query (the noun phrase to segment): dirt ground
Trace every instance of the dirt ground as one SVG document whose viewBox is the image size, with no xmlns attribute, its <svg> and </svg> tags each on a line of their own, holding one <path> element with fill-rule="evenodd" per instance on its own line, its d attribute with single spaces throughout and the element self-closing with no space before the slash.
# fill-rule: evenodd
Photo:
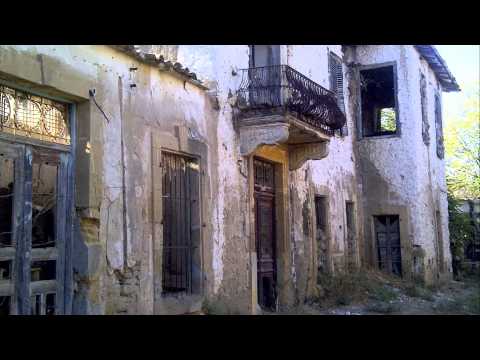
<svg viewBox="0 0 480 360">
<path fill-rule="evenodd" d="M 428 288 L 375 274 L 373 282 L 370 273 L 367 285 L 362 285 L 366 282 L 365 277 L 354 279 L 350 282 L 343 280 L 337 286 L 333 280 L 328 286 L 324 286 L 325 294 L 301 306 L 284 311 L 276 314 L 329 315 L 441 315 L 480 315 L 480 283 L 479 278 L 471 278 L 464 281 L 451 281 L 435 288 Z"/>
</svg>

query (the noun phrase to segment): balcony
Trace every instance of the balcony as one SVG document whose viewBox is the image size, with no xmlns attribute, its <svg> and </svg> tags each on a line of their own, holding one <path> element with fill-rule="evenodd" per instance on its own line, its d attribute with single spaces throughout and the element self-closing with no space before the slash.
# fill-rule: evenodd
<svg viewBox="0 0 480 360">
<path fill-rule="evenodd" d="M 271 66 L 245 69 L 241 70 L 242 79 L 237 94 L 237 106 L 239 111 L 236 120 L 236 124 L 240 131 L 242 154 L 247 155 L 263 144 L 287 144 L 292 150 L 297 149 L 300 145 L 309 146 L 317 145 L 324 148 L 330 137 L 342 128 L 346 120 L 345 115 L 338 106 L 336 95 L 287 65 L 276 65 Z"/>
</svg>

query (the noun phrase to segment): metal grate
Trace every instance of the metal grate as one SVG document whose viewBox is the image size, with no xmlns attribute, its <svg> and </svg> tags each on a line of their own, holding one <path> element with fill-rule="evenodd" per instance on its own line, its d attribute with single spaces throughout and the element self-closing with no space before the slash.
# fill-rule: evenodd
<svg viewBox="0 0 480 360">
<path fill-rule="evenodd" d="M 198 191 L 198 176 L 199 166 L 195 159 L 171 153 L 162 153 L 163 183 L 163 237 L 164 241 L 163 252 L 163 269 L 162 284 L 164 293 L 192 293 L 192 285 L 193 253 L 195 249 L 192 234 L 195 215 L 199 206 Z"/>
<path fill-rule="evenodd" d="M 70 141 L 68 126 L 67 105 L 56 101 L 26 93 L 6 86 L 0 86 L 0 131 L 6 133 L 33 138 L 54 143 L 69 145 Z"/>
</svg>

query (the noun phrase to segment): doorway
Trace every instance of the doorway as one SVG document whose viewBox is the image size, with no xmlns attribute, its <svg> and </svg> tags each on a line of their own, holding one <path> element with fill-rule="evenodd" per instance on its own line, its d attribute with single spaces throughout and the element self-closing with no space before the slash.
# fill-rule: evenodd
<svg viewBox="0 0 480 360">
<path fill-rule="evenodd" d="M 67 239 L 67 225 L 70 221 L 67 198 L 69 193 L 67 179 L 69 154 L 30 145 L 16 144 L 0 141 L 0 206 L 1 210 L 0 225 L 0 264 L 3 271 L 0 272 L 0 305 L 4 314 L 14 314 L 51 315 L 64 313 L 65 247 Z"/>
<path fill-rule="evenodd" d="M 375 235 L 376 239 L 377 253 L 378 265 L 380 270 L 402 277 L 402 268 L 401 249 L 400 236 L 399 215 L 382 215 L 380 216 L 374 216 Z"/>
<path fill-rule="evenodd" d="M 281 92 L 281 87 L 282 71 L 280 57 L 280 45 L 250 45 L 250 67 L 249 71 L 250 93 L 249 91 L 250 106 L 259 107 L 275 107 L 282 105 Z"/>
<path fill-rule="evenodd" d="M 257 261 L 257 277 L 258 303 L 263 309 L 270 310 L 276 310 L 277 291 L 276 286 L 277 276 L 276 253 L 276 233 L 275 210 L 275 164 L 258 158 L 254 158 L 254 194 L 255 216 L 255 230 Z"/>
</svg>

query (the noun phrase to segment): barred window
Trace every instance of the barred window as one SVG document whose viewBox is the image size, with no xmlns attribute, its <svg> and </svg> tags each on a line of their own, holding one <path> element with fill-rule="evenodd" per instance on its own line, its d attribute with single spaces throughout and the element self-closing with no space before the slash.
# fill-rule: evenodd
<svg viewBox="0 0 480 360">
<path fill-rule="evenodd" d="M 67 104 L 62 103 L 14 89 L 6 86 L 0 86 L 0 132 L 37 139 L 44 141 L 67 145 L 70 145 L 70 136 L 69 132 Z"/>
</svg>

